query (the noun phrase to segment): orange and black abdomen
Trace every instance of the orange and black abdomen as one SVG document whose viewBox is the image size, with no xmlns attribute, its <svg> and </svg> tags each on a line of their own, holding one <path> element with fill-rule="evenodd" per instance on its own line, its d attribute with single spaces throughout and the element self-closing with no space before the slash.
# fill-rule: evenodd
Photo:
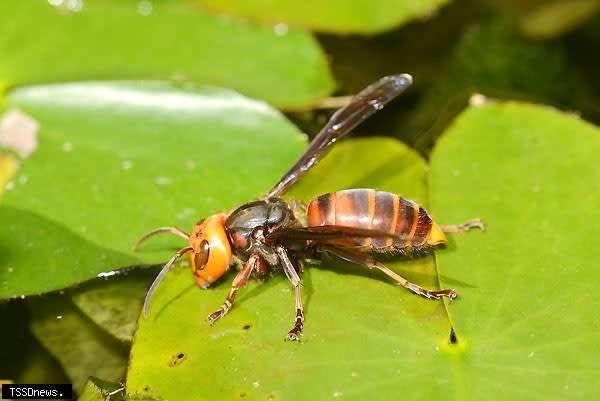
<svg viewBox="0 0 600 401">
<path fill-rule="evenodd" d="M 431 218 L 426 211 L 414 202 L 400 197 L 392 193 L 377 191 L 370 189 L 350 189 L 321 195 L 310 202 L 307 209 L 307 224 L 312 227 L 317 226 L 330 225 L 350 227 L 370 230 L 398 235 L 401 239 L 386 237 L 350 237 L 342 241 L 349 246 L 360 248 L 369 248 L 377 252 L 389 252 L 416 249 L 432 244 L 428 242 L 433 223 Z"/>
</svg>

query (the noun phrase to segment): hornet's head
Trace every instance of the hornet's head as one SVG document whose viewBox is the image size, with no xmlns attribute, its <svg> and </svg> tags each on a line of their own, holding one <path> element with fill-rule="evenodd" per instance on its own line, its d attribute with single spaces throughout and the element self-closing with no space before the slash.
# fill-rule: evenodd
<svg viewBox="0 0 600 401">
<path fill-rule="evenodd" d="M 232 251 L 224 225 L 227 215 L 223 213 L 208 217 L 195 225 L 190 236 L 189 241 L 191 249 L 190 256 L 190 261 L 192 270 L 197 283 L 200 287 L 205 288 L 217 280 L 228 270 L 232 257 Z"/>
<path fill-rule="evenodd" d="M 153 282 L 147 293 L 144 304 L 144 317 L 148 314 L 149 303 L 156 288 L 169 271 L 176 260 L 185 254 L 189 253 L 192 270 L 197 283 L 201 288 L 206 288 L 221 277 L 228 269 L 232 259 L 232 251 L 225 228 L 226 214 L 220 213 L 209 217 L 201 221 L 194 226 L 190 236 L 176 227 L 160 227 L 144 235 L 134 246 L 134 251 L 142 242 L 159 233 L 170 232 L 185 238 L 189 241 L 189 246 L 181 249 L 167 262 Z"/>
</svg>

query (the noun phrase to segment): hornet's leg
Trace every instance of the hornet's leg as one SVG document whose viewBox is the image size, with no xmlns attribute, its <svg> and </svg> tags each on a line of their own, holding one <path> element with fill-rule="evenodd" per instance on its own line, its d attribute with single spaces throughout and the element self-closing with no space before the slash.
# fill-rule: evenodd
<svg viewBox="0 0 600 401">
<path fill-rule="evenodd" d="M 261 255 L 257 253 L 251 255 L 247 262 L 244 265 L 233 280 L 232 287 L 226 299 L 221 307 L 207 317 L 207 322 L 211 325 L 216 321 L 228 313 L 232 306 L 238 290 L 245 285 L 251 273 L 266 263 Z"/>
<path fill-rule="evenodd" d="M 294 326 L 287 334 L 286 339 L 291 341 L 298 340 L 298 335 L 302 332 L 304 320 L 303 307 L 301 297 L 300 278 L 288 256 L 284 247 L 280 245 L 277 245 L 276 250 L 286 275 L 294 287 L 295 291 L 295 300 L 296 314 Z"/>
<path fill-rule="evenodd" d="M 478 218 L 469 221 L 465 223 L 458 225 L 439 225 L 443 232 L 458 233 L 467 231 L 472 228 L 478 228 L 482 230 L 482 231 L 486 228 L 482 220 Z"/>
<path fill-rule="evenodd" d="M 378 269 L 393 279 L 399 284 L 417 294 L 430 299 L 440 299 L 441 296 L 447 296 L 450 300 L 454 299 L 458 296 L 455 291 L 451 289 L 447 289 L 438 291 L 433 291 L 419 286 L 409 281 L 373 258 L 369 255 L 346 249 L 330 246 L 322 246 L 318 248 L 327 251 L 343 259 L 356 264 L 365 265 L 369 267 Z"/>
</svg>

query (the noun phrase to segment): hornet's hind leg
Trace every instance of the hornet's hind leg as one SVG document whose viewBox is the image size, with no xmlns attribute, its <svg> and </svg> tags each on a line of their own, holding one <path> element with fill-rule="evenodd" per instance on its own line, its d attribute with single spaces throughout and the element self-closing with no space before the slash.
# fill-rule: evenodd
<svg viewBox="0 0 600 401">
<path fill-rule="evenodd" d="M 417 294 L 430 299 L 439 299 L 443 296 L 447 296 L 451 300 L 456 298 L 457 296 L 456 292 L 452 289 L 448 289 L 436 291 L 430 290 L 422 287 L 409 281 L 395 272 L 388 268 L 383 264 L 379 262 L 369 255 L 343 248 L 325 245 L 327 246 L 320 246 L 319 249 L 329 252 L 347 261 L 361 265 L 365 265 L 371 268 L 376 268 L 381 271 L 401 285 Z"/>
<path fill-rule="evenodd" d="M 478 228 L 483 231 L 485 230 L 485 226 L 482 220 L 478 218 L 475 218 L 465 223 L 458 225 L 439 225 L 443 232 L 458 233 L 467 231 L 472 228 Z"/>
</svg>

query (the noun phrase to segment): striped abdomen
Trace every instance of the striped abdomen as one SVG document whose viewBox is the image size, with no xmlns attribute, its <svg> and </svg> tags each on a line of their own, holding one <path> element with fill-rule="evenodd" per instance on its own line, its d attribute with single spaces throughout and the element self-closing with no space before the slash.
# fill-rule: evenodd
<svg viewBox="0 0 600 401">
<path fill-rule="evenodd" d="M 446 242 L 446 238 L 439 226 L 435 223 L 424 209 L 414 202 L 400 197 L 392 193 L 376 191 L 371 189 L 351 189 L 322 195 L 314 199 L 309 203 L 307 211 L 307 220 L 308 226 L 316 226 L 331 225 L 358 228 L 393 234 L 402 238 L 382 237 L 349 237 L 343 243 L 353 247 L 363 248 L 367 247 L 379 252 L 387 252 L 397 250 L 409 250 Z"/>
</svg>

